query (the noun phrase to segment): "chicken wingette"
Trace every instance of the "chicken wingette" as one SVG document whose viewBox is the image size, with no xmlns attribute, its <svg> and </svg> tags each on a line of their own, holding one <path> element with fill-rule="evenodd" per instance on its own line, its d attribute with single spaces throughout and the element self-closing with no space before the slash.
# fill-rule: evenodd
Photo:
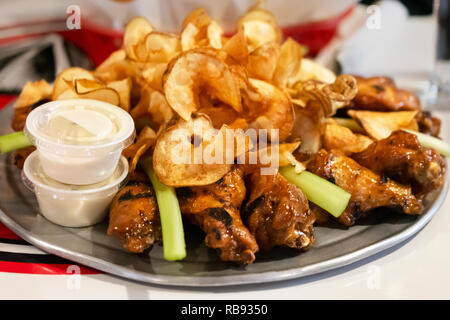
<svg viewBox="0 0 450 320">
<path fill-rule="evenodd" d="M 329 152 L 325 150 L 320 150 L 308 164 L 307 169 L 312 172 L 334 183 L 351 194 L 351 198 L 347 207 L 338 219 L 339 223 L 348 226 L 353 225 L 357 219 L 372 209 L 379 207 L 390 207 L 399 208 L 406 214 L 420 214 L 423 208 L 422 204 L 414 195 L 409 186 L 402 185 L 386 177 L 381 176 L 362 166 L 352 159 L 334 152 Z"/>
<path fill-rule="evenodd" d="M 353 154 L 352 158 L 365 167 L 382 176 L 388 177 L 400 183 L 407 185 L 411 185 L 413 193 L 419 198 L 423 198 L 427 194 L 432 191 L 440 188 L 443 184 L 445 179 L 446 165 L 445 160 L 439 153 L 432 149 L 422 147 L 415 135 L 404 131 L 395 131 L 387 138 L 374 142 L 363 151 Z"/>
<path fill-rule="evenodd" d="M 260 250 L 254 237 L 243 223 L 240 214 L 240 208 L 246 194 L 246 189 L 243 178 L 243 168 L 236 166 L 222 178 L 215 183 L 205 186 L 181 188 L 177 190 L 181 210 L 182 214 L 186 215 L 190 221 L 202 228 L 206 235 L 205 240 L 206 245 L 217 250 L 222 261 L 231 261 L 246 264 L 252 263 L 255 259 L 255 253 Z"/>
<path fill-rule="evenodd" d="M 315 218 L 309 209 L 308 200 L 301 190 L 291 183 L 278 173 L 274 175 L 261 175 L 260 169 L 251 174 L 246 178 L 247 186 L 249 190 L 249 194 L 247 202 L 243 212 L 245 222 L 251 232 L 255 237 L 259 246 L 262 251 L 268 251 L 277 246 L 285 246 L 297 249 L 306 249 L 314 243 L 314 234 L 313 225 Z"/>
<path fill-rule="evenodd" d="M 114 198 L 110 207 L 109 222 L 107 233 L 114 236 L 120 240 L 124 248 L 132 252 L 139 253 L 151 247 L 156 242 L 161 242 L 161 226 L 157 204 L 153 189 L 148 185 L 141 182 L 133 181 L 118 192 Z"/>
</svg>

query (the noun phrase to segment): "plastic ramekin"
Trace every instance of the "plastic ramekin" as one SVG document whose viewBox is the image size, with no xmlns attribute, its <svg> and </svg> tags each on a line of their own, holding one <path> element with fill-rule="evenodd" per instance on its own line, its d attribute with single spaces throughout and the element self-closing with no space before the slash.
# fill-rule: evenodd
<svg viewBox="0 0 450 320">
<path fill-rule="evenodd" d="M 113 198 L 125 182 L 128 174 L 128 162 L 123 156 L 111 177 L 104 181 L 90 186 L 76 186 L 72 189 L 70 185 L 66 185 L 52 180 L 48 177 L 45 179 L 41 178 L 43 173 L 40 163 L 37 150 L 35 151 L 25 160 L 22 176 L 23 181 L 27 187 L 35 193 L 42 215 L 50 221 L 56 224 L 67 227 L 86 227 L 100 222 L 106 217 L 109 206 Z"/>
<path fill-rule="evenodd" d="M 47 176 L 66 184 L 85 185 L 93 184 L 104 180 L 113 173 L 119 161 L 122 151 L 133 142 L 135 135 L 134 121 L 128 113 L 119 107 L 101 101 L 88 99 L 73 99 L 69 100 L 60 100 L 49 102 L 35 109 L 28 115 L 24 132 L 30 140 L 37 148 L 42 167 Z M 100 111 L 107 116 L 118 128 L 114 134 L 86 143 L 69 143 L 60 137 L 52 136 L 48 134 L 49 123 L 55 114 L 74 107 Z"/>
</svg>

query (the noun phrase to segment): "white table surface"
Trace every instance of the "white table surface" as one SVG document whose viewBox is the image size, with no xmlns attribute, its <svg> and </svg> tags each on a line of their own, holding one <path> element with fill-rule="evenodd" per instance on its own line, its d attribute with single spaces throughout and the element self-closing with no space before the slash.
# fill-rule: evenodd
<svg viewBox="0 0 450 320">
<path fill-rule="evenodd" d="M 71 275 L 36 275 L 5 273 L 0 273 L 0 299 L 206 299 L 223 299 L 227 300 L 242 299 L 414 299 L 450 299 L 450 197 L 447 198 L 443 206 L 426 227 L 418 234 L 402 244 L 369 258 L 345 267 L 318 275 L 295 280 L 259 285 L 236 286 L 232 287 L 192 289 L 149 285 L 129 281 L 105 274 L 75 276 Z M 442 137 L 450 142 L 450 112 L 435 112 L 443 121 Z"/>
</svg>

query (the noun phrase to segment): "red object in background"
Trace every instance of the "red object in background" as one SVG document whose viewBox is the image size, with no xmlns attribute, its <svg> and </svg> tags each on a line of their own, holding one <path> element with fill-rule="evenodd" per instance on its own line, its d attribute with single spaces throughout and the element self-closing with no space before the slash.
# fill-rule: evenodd
<svg viewBox="0 0 450 320">
<path fill-rule="evenodd" d="M 0 222 L 0 239 L 18 240 L 20 240 L 22 239 L 11 231 L 5 226 Z"/>
<path fill-rule="evenodd" d="M 82 20 L 81 24 L 82 28 L 80 30 L 64 31 L 60 33 L 64 38 L 81 48 L 92 60 L 96 66 L 105 60 L 111 53 L 119 48 L 122 44 L 123 32 L 97 25 L 86 20 Z M 303 45 L 307 46 L 309 50 L 308 55 L 313 56 L 317 55 L 319 51 L 329 43 L 336 33 L 339 23 L 349 15 L 353 10 L 355 6 L 350 6 L 345 12 L 325 20 L 306 23 L 282 28 L 283 32 L 286 37 L 291 37 Z"/>
<path fill-rule="evenodd" d="M 335 35 L 340 22 L 348 16 L 353 11 L 354 7 L 352 6 L 344 12 L 334 17 L 325 20 L 308 23 L 294 26 L 284 27 L 283 32 L 286 37 L 291 37 L 303 45 L 307 46 L 309 50 L 307 55 L 313 56 L 317 55 L 321 49 L 329 43 Z"/>
<path fill-rule="evenodd" d="M 14 95 L 0 95 L 0 110 L 7 105 L 17 97 Z"/>
<path fill-rule="evenodd" d="M 77 264 L 54 264 L 34 263 L 16 262 L 0 261 L 0 272 L 18 273 L 33 274 L 61 275 L 71 275 L 74 273 L 68 271 L 70 267 Z M 96 270 L 88 268 L 83 266 L 77 265 L 80 269 L 79 270 L 81 275 L 92 274 L 98 274 L 102 272 Z"/>
</svg>

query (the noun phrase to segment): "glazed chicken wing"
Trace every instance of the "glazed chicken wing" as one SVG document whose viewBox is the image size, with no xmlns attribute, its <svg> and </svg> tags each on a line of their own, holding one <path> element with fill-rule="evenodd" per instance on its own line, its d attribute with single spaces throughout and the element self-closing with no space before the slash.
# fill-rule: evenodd
<svg viewBox="0 0 450 320">
<path fill-rule="evenodd" d="M 386 176 L 402 184 L 410 184 L 415 195 L 419 198 L 421 198 L 428 193 L 441 187 L 444 183 L 446 168 L 445 160 L 439 153 L 432 149 L 422 147 L 415 135 L 402 131 L 396 131 L 387 138 L 374 142 L 361 152 L 353 154 L 351 157 L 361 165 L 370 169 L 379 175 Z"/>
<path fill-rule="evenodd" d="M 218 250 L 220 257 L 223 261 L 232 261 L 246 264 L 254 262 L 255 254 L 259 249 L 254 237 L 243 223 L 240 214 L 240 207 L 246 195 L 246 190 L 243 178 L 243 172 L 242 168 L 236 166 L 220 180 L 215 183 L 206 186 L 183 188 L 177 190 L 180 202 L 181 212 L 185 215 L 195 224 L 202 228 L 206 235 L 205 242 L 207 246 Z"/>
<path fill-rule="evenodd" d="M 420 132 L 431 135 L 435 137 L 438 137 L 440 132 L 441 125 L 441 121 L 439 118 L 433 117 L 429 111 L 421 111 L 415 117 L 418 124 L 419 130 Z"/>
<path fill-rule="evenodd" d="M 153 189 L 149 186 L 140 182 L 132 182 L 119 191 L 114 198 L 110 207 L 109 224 L 107 233 L 116 237 L 122 242 L 124 248 L 132 252 L 139 253 L 150 247 L 156 242 L 161 241 L 161 227 L 158 208 Z"/>
<path fill-rule="evenodd" d="M 355 108 L 363 110 L 384 111 L 421 110 L 419 97 L 408 91 L 397 88 L 395 84 L 391 78 L 378 76 L 376 77 L 365 78 L 354 76 L 357 80 L 358 92 L 353 101 Z"/>
<path fill-rule="evenodd" d="M 308 164 L 308 170 L 334 183 L 351 194 L 350 202 L 345 210 L 338 219 L 339 222 L 347 226 L 353 225 L 358 218 L 364 213 L 372 209 L 379 207 L 395 207 L 399 208 L 406 214 L 420 214 L 423 208 L 422 203 L 411 193 L 411 188 L 397 183 L 389 179 L 381 176 L 360 165 L 355 161 L 348 157 L 324 150 L 320 150 L 312 160 Z"/>
<path fill-rule="evenodd" d="M 313 224 L 315 220 L 314 216 L 309 209 L 308 200 L 301 190 L 289 182 L 279 174 L 273 175 L 261 175 L 259 169 L 246 178 L 249 195 L 246 206 L 243 211 L 246 223 L 250 231 L 255 237 L 260 248 L 264 251 L 268 251 L 276 246 L 285 246 L 297 249 L 306 249 L 314 243 L 314 235 Z"/>
</svg>

